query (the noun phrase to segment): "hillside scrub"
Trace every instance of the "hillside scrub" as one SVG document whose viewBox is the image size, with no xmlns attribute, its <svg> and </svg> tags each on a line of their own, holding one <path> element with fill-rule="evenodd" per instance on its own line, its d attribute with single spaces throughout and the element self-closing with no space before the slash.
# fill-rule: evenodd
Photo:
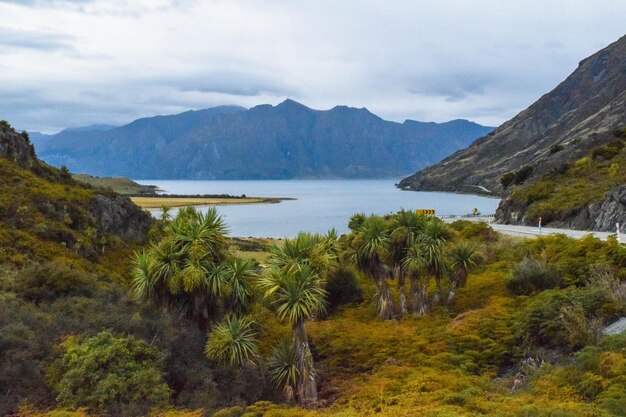
<svg viewBox="0 0 626 417">
<path fill-rule="evenodd" d="M 543 224 L 564 220 L 581 209 L 605 198 L 607 192 L 614 188 L 626 183 L 626 150 L 624 146 L 624 138 L 620 137 L 605 145 L 594 149 L 589 155 L 567 165 L 565 170 L 559 170 L 548 174 L 531 183 L 518 186 L 512 190 L 511 198 L 514 205 L 524 207 L 524 216 L 528 223 L 535 224 L 541 216 Z"/>
<path fill-rule="evenodd" d="M 0 275 L 0 412 L 22 416 L 86 416 L 105 411 L 112 416 L 149 413 L 166 416 L 401 416 L 490 415 L 506 417 L 564 415 L 619 416 L 625 400 L 623 378 L 626 355 L 623 336 L 603 337 L 601 328 L 626 314 L 622 287 L 626 277 L 626 248 L 613 239 L 603 242 L 590 236 L 576 241 L 561 235 L 518 240 L 501 236 L 486 225 L 460 221 L 448 225 L 407 212 L 381 217 L 356 215 L 350 220 L 351 232 L 344 236 L 303 234 L 294 239 L 270 243 L 228 239 L 217 212 L 202 218 L 191 208 L 175 219 L 165 216 L 154 225 L 144 249 L 117 243 L 95 258 L 32 233 L 27 224 L 9 226 L 29 237 L 18 244 L 37 249 L 16 260 L 17 251 L 4 258 Z M 108 379 L 123 390 L 108 392 L 106 401 L 83 399 L 73 387 L 104 384 Z M 102 348 L 115 355 L 119 366 L 96 367 Z M 143 374 L 132 370 L 146 358 L 151 358 Z M 264 260 L 265 267 L 239 254 Z M 136 385 L 141 374 L 150 382 Z M 91 377 L 83 384 L 81 369 Z M 381 314 L 381 293 L 386 304 Z"/>
</svg>

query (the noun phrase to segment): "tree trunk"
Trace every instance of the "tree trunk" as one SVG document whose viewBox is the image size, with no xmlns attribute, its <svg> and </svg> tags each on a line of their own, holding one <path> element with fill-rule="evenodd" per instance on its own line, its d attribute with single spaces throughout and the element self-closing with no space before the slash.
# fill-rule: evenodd
<svg viewBox="0 0 626 417">
<path fill-rule="evenodd" d="M 407 300 L 405 288 L 405 274 L 404 270 L 400 267 L 397 268 L 398 274 L 398 282 L 400 294 L 400 313 L 402 317 L 408 313 L 407 304 Z"/>
<path fill-rule="evenodd" d="M 453 280 L 450 285 L 450 286 L 446 300 L 446 304 L 450 303 L 454 297 L 456 293 L 457 283 L 455 280 Z"/>
<path fill-rule="evenodd" d="M 380 273 L 379 275 L 377 297 L 377 308 L 378 314 L 381 319 L 387 320 L 392 318 L 393 314 L 393 301 L 392 301 L 387 279 L 384 273 Z"/>
<path fill-rule="evenodd" d="M 443 291 L 441 283 L 441 278 L 439 275 L 435 275 L 436 286 L 435 293 L 433 296 L 433 300 L 432 302 L 433 306 L 436 306 L 440 301 L 442 297 L 443 293 Z"/>
<path fill-rule="evenodd" d="M 427 285 L 424 281 L 418 283 L 417 287 L 416 304 L 416 308 L 414 313 L 419 316 L 427 314 L 428 310 L 428 302 Z"/>
<path fill-rule="evenodd" d="M 311 408 L 315 407 L 318 398 L 313 359 L 310 349 L 304 325 L 304 321 L 299 321 L 294 326 L 294 336 L 296 363 L 296 368 L 298 373 L 297 390 L 298 403 L 305 408 Z"/>
</svg>

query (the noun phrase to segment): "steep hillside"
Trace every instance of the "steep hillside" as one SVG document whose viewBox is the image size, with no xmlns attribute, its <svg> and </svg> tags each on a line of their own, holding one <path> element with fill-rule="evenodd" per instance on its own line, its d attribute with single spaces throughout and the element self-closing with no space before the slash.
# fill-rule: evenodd
<svg viewBox="0 0 626 417">
<path fill-rule="evenodd" d="M 496 195 L 507 195 L 510 191 L 504 184 L 510 186 L 539 178 L 585 155 L 593 149 L 614 140 L 613 131 L 626 123 L 626 35 L 612 44 L 580 62 L 578 68 L 563 82 L 528 108 L 467 148 L 460 151 L 442 161 L 403 180 L 399 186 L 418 190 L 445 190 L 465 192 L 479 192 L 487 190 Z M 511 181 L 499 181 L 503 177 Z"/>
<path fill-rule="evenodd" d="M 518 186 L 511 187 L 511 192 L 501 203 L 497 211 L 497 218 L 503 222 L 536 225 L 541 217 L 542 223 L 552 226 L 588 230 L 615 231 L 616 223 L 626 226 L 626 151 L 625 147 L 626 129 L 615 132 L 615 139 L 605 146 L 597 147 L 586 156 L 573 162 L 562 165 L 559 169 Z"/>
<path fill-rule="evenodd" d="M 276 106 L 263 105 L 247 110 L 236 107 L 222 107 L 138 120 L 128 125 L 105 131 L 65 131 L 42 142 L 37 151 L 45 161 L 57 166 L 65 165 L 73 171 L 102 176 L 125 176 L 133 178 L 205 179 L 249 179 L 390 177 L 400 175 L 435 162 L 468 144 L 477 137 L 487 133 L 492 129 L 463 120 L 456 120 L 441 124 L 406 121 L 402 124 L 383 120 L 366 110 L 339 106 L 327 111 L 316 111 L 290 99 Z"/>
<path fill-rule="evenodd" d="M 54 258 L 58 256 L 77 256 L 94 260 L 110 246 L 118 245 L 124 241 L 144 241 L 151 223 L 149 215 L 124 198 L 104 189 L 94 188 L 72 179 L 69 172 L 54 168 L 38 160 L 26 133 L 18 133 L 5 122 L 0 122 L 0 217 L 0 240 L 3 246 L 0 258 L 19 264 L 31 258 Z"/>
</svg>

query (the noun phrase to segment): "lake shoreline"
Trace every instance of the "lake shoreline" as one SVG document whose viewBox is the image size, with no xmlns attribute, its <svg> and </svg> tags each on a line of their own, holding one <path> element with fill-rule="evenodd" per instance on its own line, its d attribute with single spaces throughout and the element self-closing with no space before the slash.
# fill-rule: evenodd
<svg viewBox="0 0 626 417">
<path fill-rule="evenodd" d="M 225 194 L 206 194 L 202 195 L 170 194 L 163 194 L 154 196 L 138 195 L 132 195 L 128 196 L 133 203 L 144 209 L 155 209 L 163 207 L 177 208 L 189 206 L 215 206 L 238 205 L 263 204 L 276 204 L 288 200 L 295 200 L 295 198 L 283 197 L 248 197 L 244 195 L 240 196 L 233 196 Z"/>
</svg>

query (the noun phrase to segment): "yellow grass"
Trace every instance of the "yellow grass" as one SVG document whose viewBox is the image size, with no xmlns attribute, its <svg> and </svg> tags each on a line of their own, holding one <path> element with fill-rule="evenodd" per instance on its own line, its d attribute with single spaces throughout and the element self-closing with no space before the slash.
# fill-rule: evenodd
<svg viewBox="0 0 626 417">
<path fill-rule="evenodd" d="M 258 197 L 240 198 L 214 198 L 192 197 L 145 197 L 131 197 L 131 200 L 137 205 L 142 208 L 159 208 L 163 206 L 172 207 L 181 207 L 190 206 L 209 205 L 213 206 L 222 205 L 256 204 L 265 203 L 275 203 L 281 201 L 281 199 L 275 198 Z"/>
</svg>

